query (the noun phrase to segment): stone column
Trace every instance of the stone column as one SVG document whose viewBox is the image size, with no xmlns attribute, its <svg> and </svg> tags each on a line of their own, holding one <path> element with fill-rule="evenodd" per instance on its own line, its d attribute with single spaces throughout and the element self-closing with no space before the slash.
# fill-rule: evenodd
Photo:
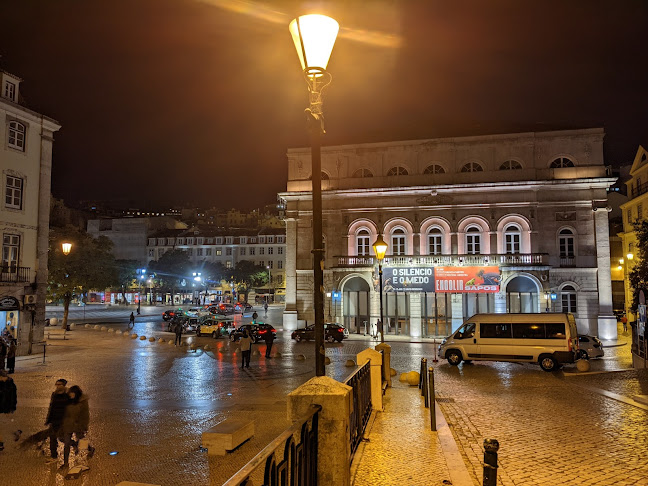
<svg viewBox="0 0 648 486">
<path fill-rule="evenodd" d="M 599 329 L 590 329 L 591 333 L 598 336 L 603 339 L 617 339 L 617 321 L 613 314 L 610 256 L 608 213 L 607 208 L 599 208 L 593 212 L 597 258 L 597 268 L 598 298 L 599 308 L 597 325 Z"/>
<path fill-rule="evenodd" d="M 350 486 L 350 459 L 351 455 L 350 440 L 350 413 L 352 409 L 352 388 L 329 377 L 322 376 L 312 378 L 289 394 L 287 406 L 289 421 L 296 421 L 304 415 L 312 404 L 317 404 L 323 406 L 319 416 L 318 455 L 318 486 Z"/>
<path fill-rule="evenodd" d="M 376 410 L 383 411 L 383 404 L 382 399 L 383 395 L 382 390 L 382 354 L 374 349 L 368 348 L 357 354 L 356 359 L 358 366 L 364 366 L 369 360 L 370 364 L 370 373 L 372 408 Z"/>
<path fill-rule="evenodd" d="M 285 302 L 285 308 L 283 316 L 283 326 L 284 330 L 292 330 L 297 329 L 297 309 L 296 305 L 297 299 L 297 277 L 296 273 L 297 251 L 297 221 L 293 218 L 286 218 L 286 238 L 285 261 L 285 281 L 286 285 Z"/>
<path fill-rule="evenodd" d="M 410 337 L 422 337 L 422 327 L 421 304 L 421 293 L 417 292 L 408 293 L 409 297 L 410 328 Z"/>
</svg>

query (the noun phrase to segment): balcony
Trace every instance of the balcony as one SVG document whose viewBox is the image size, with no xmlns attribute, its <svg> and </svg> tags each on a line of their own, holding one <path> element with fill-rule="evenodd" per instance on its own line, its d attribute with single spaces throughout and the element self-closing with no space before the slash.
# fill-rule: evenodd
<svg viewBox="0 0 648 486">
<path fill-rule="evenodd" d="M 547 266 L 548 254 L 501 254 L 479 255 L 469 254 L 467 255 L 432 255 L 422 256 L 418 255 L 404 256 L 392 256 L 386 257 L 383 261 L 383 266 L 408 266 L 412 265 L 433 266 L 498 266 L 502 267 L 511 266 Z M 340 256 L 335 258 L 338 260 L 337 267 L 349 268 L 358 267 L 371 267 L 377 263 L 374 256 Z"/>
<path fill-rule="evenodd" d="M 30 267 L 21 267 L 10 265 L 2 265 L 0 268 L 0 283 L 10 283 L 27 282 L 31 282 L 30 275 Z"/>
<path fill-rule="evenodd" d="M 647 192 L 648 192 L 648 182 L 646 182 L 636 186 L 631 189 L 631 199 L 633 199 Z"/>
</svg>

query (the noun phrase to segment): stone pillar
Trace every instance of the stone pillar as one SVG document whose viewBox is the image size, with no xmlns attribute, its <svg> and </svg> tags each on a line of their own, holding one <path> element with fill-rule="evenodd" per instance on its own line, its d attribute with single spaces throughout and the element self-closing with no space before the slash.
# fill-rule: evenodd
<svg viewBox="0 0 648 486">
<path fill-rule="evenodd" d="M 390 357 L 391 351 L 391 346 L 385 343 L 381 343 L 375 346 L 376 351 L 380 352 L 381 350 L 383 353 L 383 379 L 387 382 L 387 386 L 391 387 L 391 361 Z"/>
<path fill-rule="evenodd" d="M 452 323 L 452 332 L 459 328 L 463 323 L 464 319 L 463 312 L 463 294 L 452 294 L 451 297 Z"/>
<path fill-rule="evenodd" d="M 286 218 L 286 238 L 285 261 L 285 281 L 286 285 L 285 300 L 285 308 L 283 316 L 283 326 L 284 330 L 293 330 L 297 329 L 297 309 L 296 305 L 297 299 L 297 274 L 296 270 L 297 254 L 297 221 L 293 218 Z"/>
<path fill-rule="evenodd" d="M 350 431 L 350 415 L 352 408 L 352 388 L 329 377 L 322 376 L 312 378 L 289 394 L 287 406 L 289 421 L 295 421 L 305 415 L 312 404 L 317 404 L 323 406 L 319 416 L 318 455 L 318 486 L 350 486 L 350 462 L 351 452 L 349 435 Z"/>
<path fill-rule="evenodd" d="M 421 293 L 417 292 L 408 293 L 409 297 L 410 325 L 410 336 L 420 338 L 422 335 L 422 327 L 421 304 Z"/>
<path fill-rule="evenodd" d="M 597 325 L 598 329 L 590 329 L 590 333 L 598 336 L 603 339 L 617 339 L 617 322 L 613 313 L 610 255 L 608 213 L 607 208 L 600 208 L 593 212 L 594 218 L 595 234 L 597 257 L 597 268 L 598 300 L 599 308 Z"/>
<path fill-rule="evenodd" d="M 364 366 L 369 360 L 370 364 L 370 373 L 372 408 L 376 410 L 383 411 L 383 404 L 382 399 L 383 395 L 382 390 L 382 354 L 374 349 L 368 348 L 357 354 L 356 359 L 358 366 Z"/>
</svg>

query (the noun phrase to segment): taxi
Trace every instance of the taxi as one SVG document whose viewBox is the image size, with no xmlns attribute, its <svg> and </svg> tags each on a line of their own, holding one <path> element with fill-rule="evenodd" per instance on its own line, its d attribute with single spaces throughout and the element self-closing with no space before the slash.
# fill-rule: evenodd
<svg viewBox="0 0 648 486">
<path fill-rule="evenodd" d="M 224 329 L 227 329 L 231 321 L 225 320 L 221 318 L 220 319 L 215 316 L 204 316 L 200 318 L 200 322 L 197 328 L 196 333 L 197 336 L 210 336 L 215 339 L 219 337 L 225 333 Z"/>
</svg>

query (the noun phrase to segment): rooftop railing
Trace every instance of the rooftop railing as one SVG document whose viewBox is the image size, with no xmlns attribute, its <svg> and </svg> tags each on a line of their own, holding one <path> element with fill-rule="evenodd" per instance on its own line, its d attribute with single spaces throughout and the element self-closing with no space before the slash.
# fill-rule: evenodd
<svg viewBox="0 0 648 486">
<path fill-rule="evenodd" d="M 494 265 L 503 266 L 532 265 L 547 265 L 548 254 L 491 254 L 487 255 L 479 254 L 465 254 L 463 255 L 429 255 L 425 256 L 415 255 L 387 256 L 383 261 L 383 266 L 406 266 L 415 265 L 438 266 L 485 266 Z M 374 256 L 337 256 L 338 267 L 369 267 L 378 263 Z"/>
</svg>

